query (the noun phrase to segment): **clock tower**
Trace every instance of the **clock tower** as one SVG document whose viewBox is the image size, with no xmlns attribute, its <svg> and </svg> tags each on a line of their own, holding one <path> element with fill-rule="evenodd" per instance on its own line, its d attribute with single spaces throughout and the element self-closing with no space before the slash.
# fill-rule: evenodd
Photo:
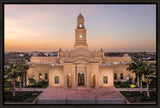
<svg viewBox="0 0 160 108">
<path fill-rule="evenodd" d="M 87 42 L 86 39 L 86 30 L 84 26 L 84 19 L 82 15 L 81 16 L 81 12 L 77 18 L 77 28 L 75 30 L 75 42 L 74 49 L 81 48 L 89 49 L 88 48 Z"/>
</svg>

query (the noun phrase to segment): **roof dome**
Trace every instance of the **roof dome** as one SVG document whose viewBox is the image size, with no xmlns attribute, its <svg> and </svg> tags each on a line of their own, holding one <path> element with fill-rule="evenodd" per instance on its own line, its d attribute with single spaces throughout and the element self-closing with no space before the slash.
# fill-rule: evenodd
<svg viewBox="0 0 160 108">
<path fill-rule="evenodd" d="M 122 56 L 124 57 L 129 57 L 129 55 L 127 53 Z"/>
<path fill-rule="evenodd" d="M 77 18 L 78 19 L 84 19 L 82 15 L 81 16 L 81 12 Z"/>
</svg>

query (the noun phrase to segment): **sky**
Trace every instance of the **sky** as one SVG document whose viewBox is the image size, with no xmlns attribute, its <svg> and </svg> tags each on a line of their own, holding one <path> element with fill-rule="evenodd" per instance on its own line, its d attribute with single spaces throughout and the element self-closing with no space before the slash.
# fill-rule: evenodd
<svg viewBox="0 0 160 108">
<path fill-rule="evenodd" d="M 5 31 L 5 51 L 50 51 L 50 52 L 58 50 L 60 47 L 63 50 L 72 50 L 75 40 L 75 31 L 77 22 L 77 16 L 81 13 L 85 20 L 85 27 L 87 30 L 86 34 L 88 46 L 90 50 L 98 50 L 102 47 L 105 51 L 112 52 L 135 52 L 139 51 L 154 52 L 156 51 L 156 5 L 151 5 L 147 4 L 143 5 L 138 4 L 126 5 L 113 5 L 107 4 L 87 5 L 83 5 L 67 4 L 65 5 L 55 4 L 33 5 L 29 4 L 5 4 L 5 23 L 4 27 Z"/>
</svg>

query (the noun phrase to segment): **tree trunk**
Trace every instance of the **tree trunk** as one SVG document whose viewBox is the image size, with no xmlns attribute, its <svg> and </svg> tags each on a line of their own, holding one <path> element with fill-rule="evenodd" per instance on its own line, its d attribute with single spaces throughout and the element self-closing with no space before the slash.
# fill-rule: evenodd
<svg viewBox="0 0 160 108">
<path fill-rule="evenodd" d="M 135 73 L 133 73 L 132 83 L 135 84 Z"/>
<path fill-rule="evenodd" d="M 16 93 L 15 86 L 15 79 L 13 79 L 13 96 L 16 96 L 15 91 Z"/>
<path fill-rule="evenodd" d="M 144 74 L 142 74 L 142 81 L 144 81 Z"/>
<path fill-rule="evenodd" d="M 149 83 L 147 81 L 147 97 L 150 97 L 149 90 Z"/>
<path fill-rule="evenodd" d="M 24 71 L 23 80 L 23 88 L 24 88 L 26 83 L 25 78 L 25 73 Z"/>
<path fill-rule="evenodd" d="M 141 87 L 139 85 L 139 75 L 137 75 L 137 87 Z"/>
<path fill-rule="evenodd" d="M 132 84 L 134 84 L 134 76 L 132 79 Z"/>
<path fill-rule="evenodd" d="M 142 93 L 142 87 L 143 89 L 142 81 L 141 79 L 140 83 L 141 87 L 140 85 L 140 93 Z"/>
<path fill-rule="evenodd" d="M 20 92 L 21 90 L 21 84 L 22 86 L 21 82 L 21 78 L 20 76 L 19 87 Z"/>
<path fill-rule="evenodd" d="M 147 97 L 150 97 L 149 89 L 150 77 L 148 78 L 147 87 Z"/>
</svg>

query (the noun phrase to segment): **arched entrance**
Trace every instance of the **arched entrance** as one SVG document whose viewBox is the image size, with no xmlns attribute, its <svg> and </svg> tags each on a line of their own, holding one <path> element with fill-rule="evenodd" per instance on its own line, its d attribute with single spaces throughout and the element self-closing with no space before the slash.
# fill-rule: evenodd
<svg viewBox="0 0 160 108">
<path fill-rule="evenodd" d="M 90 85 L 93 89 L 95 86 L 95 75 L 93 73 L 91 76 L 91 79 L 90 82 L 91 80 Z"/>
<path fill-rule="evenodd" d="M 78 73 L 78 86 L 84 86 L 84 73 Z"/>
<path fill-rule="evenodd" d="M 71 74 L 68 74 L 67 77 L 67 87 L 70 88 L 72 87 L 72 83 Z"/>
</svg>

